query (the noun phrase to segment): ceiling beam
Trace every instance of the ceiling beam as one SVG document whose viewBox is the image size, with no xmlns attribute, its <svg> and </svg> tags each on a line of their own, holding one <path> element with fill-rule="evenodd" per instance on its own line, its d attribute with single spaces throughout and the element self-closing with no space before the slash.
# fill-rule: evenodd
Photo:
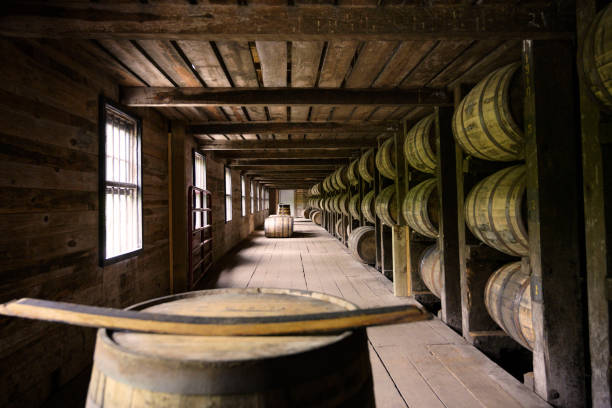
<svg viewBox="0 0 612 408">
<path fill-rule="evenodd" d="M 362 89 L 285 88 L 239 88 L 169 87 L 128 87 L 122 89 L 122 97 L 121 101 L 124 105 L 136 107 L 167 107 L 232 106 L 263 107 L 272 105 L 309 106 L 340 106 L 344 105 L 355 106 L 359 105 L 368 106 L 425 106 L 429 107 L 440 106 L 452 106 L 452 97 L 443 89 L 418 88 L 414 89 L 378 89 L 374 88 Z"/>
<path fill-rule="evenodd" d="M 575 29 L 572 7 L 563 7 L 560 12 L 555 1 L 528 4 L 513 2 L 495 2 L 428 5 L 424 4 L 379 7 L 318 5 L 294 7 L 280 6 L 190 4 L 186 2 L 103 2 L 83 1 L 79 2 L 61 1 L 57 2 L 12 0 L 3 5 L 3 11 L 0 17 L 0 35 L 17 37 L 104 39 L 157 39 L 213 41 L 223 40 L 242 41 L 272 40 L 283 41 L 344 39 L 365 41 L 378 40 L 415 40 L 434 39 L 438 40 L 477 39 L 496 40 L 570 38 Z"/>
<path fill-rule="evenodd" d="M 333 150 L 338 149 L 352 149 L 352 150 L 376 146 L 377 142 L 374 138 L 367 139 L 363 138 L 352 138 L 350 139 L 323 139 L 301 140 L 202 140 L 199 146 L 200 150 L 259 150 L 261 155 L 266 155 L 262 150 L 277 149 L 329 149 Z"/>
<path fill-rule="evenodd" d="M 312 169 L 308 170 L 293 170 L 289 173 L 285 170 L 280 170 L 258 169 L 256 170 L 253 169 L 249 170 L 243 170 L 241 173 L 249 177 L 268 177 L 281 178 L 284 176 L 289 176 L 298 178 L 317 177 L 321 177 L 323 178 L 330 174 L 333 170 L 324 169 L 322 170 L 316 170 Z"/>
<path fill-rule="evenodd" d="M 335 122 L 278 122 L 254 121 L 252 122 L 210 122 L 198 124 L 192 124 L 188 126 L 187 131 L 195 135 L 218 134 L 287 134 L 310 133 L 321 133 L 352 134 L 357 133 L 364 134 L 375 134 L 387 131 L 393 131 L 398 129 L 398 123 L 392 122 L 354 124 Z"/>
<path fill-rule="evenodd" d="M 263 158 L 259 159 L 248 159 L 244 160 L 240 159 L 236 159 L 228 160 L 227 164 L 234 167 L 240 165 L 250 166 L 279 165 L 322 165 L 337 166 L 341 164 L 338 159 L 274 159 Z"/>
<path fill-rule="evenodd" d="M 307 150 L 301 149 L 286 149 L 284 150 L 275 150 L 271 151 L 267 150 L 265 152 L 244 150 L 215 150 L 214 154 L 216 158 L 223 159 L 235 159 L 246 160 L 251 159 L 255 160 L 263 158 L 272 159 L 305 159 L 324 158 L 347 159 L 359 156 L 357 149 L 349 150 L 339 150 L 311 149 Z"/>
<path fill-rule="evenodd" d="M 292 172 L 290 171 L 297 170 L 303 171 L 308 170 L 327 170 L 330 172 L 336 169 L 338 166 L 327 164 L 308 164 L 304 165 L 290 164 L 279 165 L 259 164 L 250 164 L 246 165 L 233 165 L 230 167 L 239 170 L 250 170 L 267 169 L 283 171 Z"/>
</svg>

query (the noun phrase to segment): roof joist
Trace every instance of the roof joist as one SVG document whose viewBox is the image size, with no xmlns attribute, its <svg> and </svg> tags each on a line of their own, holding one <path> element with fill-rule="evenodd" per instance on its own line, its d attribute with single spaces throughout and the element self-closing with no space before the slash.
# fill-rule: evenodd
<svg viewBox="0 0 612 408">
<path fill-rule="evenodd" d="M 357 156 L 356 149 L 350 150 L 337 150 L 339 151 L 320 149 L 311 149 L 307 150 L 299 149 L 288 149 L 284 150 L 274 150 L 265 152 L 265 159 L 314 159 L 318 158 L 339 159 L 348 159 Z M 262 158 L 262 151 L 236 150 L 215 150 L 214 156 L 219 159 L 232 159 L 244 161 L 251 160 L 258 160 Z"/>
<path fill-rule="evenodd" d="M 376 135 L 383 132 L 398 130 L 398 123 L 367 123 L 361 124 L 330 122 L 268 122 L 262 121 L 254 122 L 210 122 L 199 124 L 193 124 L 187 127 L 187 131 L 195 135 L 218 134 L 287 134 L 314 133 L 355 134 L 355 133 Z"/>
<path fill-rule="evenodd" d="M 290 149 L 324 149 L 331 150 L 348 149 L 353 150 L 375 146 L 378 142 L 373 138 L 350 138 L 348 139 L 324 139 L 302 140 L 206 140 L 202 140 L 199 146 L 200 150 L 245 150 L 258 151 L 262 154 L 261 150 Z"/>
<path fill-rule="evenodd" d="M 477 39 L 530 39 L 570 38 L 574 29 L 572 9 L 558 11 L 557 2 L 546 2 L 530 4 L 511 2 L 486 2 L 479 4 L 464 2 L 460 4 L 413 4 L 383 7 L 318 5 L 297 7 L 254 5 L 247 6 L 196 4 L 166 1 L 154 2 L 56 2 L 12 0 L 3 5 L 4 11 L 0 17 L 0 34 L 7 36 L 48 38 L 126 39 L 156 39 L 218 41 L 222 40 L 245 41 L 271 40 L 278 41 L 296 41 L 342 39 L 368 41 L 372 40 Z"/>
<path fill-rule="evenodd" d="M 417 107 L 452 106 L 452 98 L 444 89 L 428 88 L 404 89 L 332 89 L 310 88 L 215 88 L 193 87 L 127 87 L 122 89 L 122 101 L 123 105 L 138 107 L 232 106 L 261 107 L 274 105 L 303 106 L 326 106 L 330 107 L 347 105 L 352 106 L 410 106 Z"/>
</svg>

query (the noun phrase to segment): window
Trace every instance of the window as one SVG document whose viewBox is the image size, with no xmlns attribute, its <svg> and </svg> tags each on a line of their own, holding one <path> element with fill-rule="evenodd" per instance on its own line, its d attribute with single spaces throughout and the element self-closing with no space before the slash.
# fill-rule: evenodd
<svg viewBox="0 0 612 408">
<path fill-rule="evenodd" d="M 264 191 L 264 209 L 269 210 L 269 190 L 266 188 Z"/>
<path fill-rule="evenodd" d="M 241 174 L 241 213 L 243 217 L 246 216 L 246 185 L 245 176 Z"/>
<path fill-rule="evenodd" d="M 206 161 L 204 156 L 198 152 L 194 152 L 194 186 L 201 189 L 206 190 Z M 207 225 L 207 217 L 201 212 L 196 212 L 195 217 L 195 228 L 200 228 Z M 195 208 L 199 208 L 201 207 L 205 208 L 208 206 L 206 202 L 207 198 L 207 194 L 195 194 Z M 203 203 L 199 202 L 203 199 Z"/>
<path fill-rule="evenodd" d="M 251 214 L 254 214 L 255 208 L 255 193 L 254 182 L 255 181 L 251 180 L 250 185 L 250 206 Z"/>
<path fill-rule="evenodd" d="M 100 145 L 100 249 L 101 264 L 105 265 L 118 261 L 134 254 L 142 248 L 142 195 L 141 140 L 141 125 L 139 120 L 123 112 L 103 99 L 101 103 L 100 122 L 101 126 Z"/>
<path fill-rule="evenodd" d="M 262 211 L 263 209 L 263 186 L 260 185 L 259 188 L 259 210 Z"/>
<path fill-rule="evenodd" d="M 225 211 L 226 209 L 225 217 L 225 221 L 228 222 L 232 220 L 232 188 L 231 173 L 231 169 L 225 166 Z"/>
<path fill-rule="evenodd" d="M 255 202 L 256 207 L 256 211 L 258 211 L 260 210 L 259 205 L 260 204 L 259 199 L 259 186 L 256 182 L 255 187 L 255 198 L 256 204 Z"/>
</svg>

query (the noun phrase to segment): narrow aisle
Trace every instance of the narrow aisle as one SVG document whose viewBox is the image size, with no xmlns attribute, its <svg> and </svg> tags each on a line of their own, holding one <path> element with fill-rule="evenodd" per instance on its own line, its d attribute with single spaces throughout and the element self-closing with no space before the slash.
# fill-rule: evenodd
<svg viewBox="0 0 612 408">
<path fill-rule="evenodd" d="M 486 357 L 438 319 L 428 321 L 367 329 L 368 333 L 377 407 L 449 408 L 460 407 L 549 407 L 545 402 Z M 392 283 L 374 269 L 356 261 L 342 244 L 323 229 L 304 219 L 296 219 L 293 239 L 269 239 L 264 237 L 263 231 L 256 231 L 234 251 L 227 254 L 213 288 L 238 287 L 261 287 L 290 288 L 317 291 L 344 298 L 362 307 L 384 306 L 402 304 L 418 304 L 413 299 L 394 297 Z"/>
</svg>

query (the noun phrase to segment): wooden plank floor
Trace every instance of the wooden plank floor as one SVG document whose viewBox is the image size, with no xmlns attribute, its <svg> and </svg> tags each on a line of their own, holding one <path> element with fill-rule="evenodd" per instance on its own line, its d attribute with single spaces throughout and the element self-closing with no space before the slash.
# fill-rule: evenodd
<svg viewBox="0 0 612 408">
<path fill-rule="evenodd" d="M 430 321 L 373 328 L 368 329 L 368 333 L 377 407 L 448 407 L 549 407 L 546 403 L 436 318 Z M 322 228 L 302 219 L 296 219 L 295 234 L 292 239 L 266 239 L 261 231 L 256 231 L 234 251 L 227 256 L 212 287 L 270 287 L 303 289 L 322 292 L 341 297 L 364 307 L 415 303 L 413 299 L 393 297 L 392 283 L 375 270 L 354 260 L 345 247 Z"/>
</svg>

